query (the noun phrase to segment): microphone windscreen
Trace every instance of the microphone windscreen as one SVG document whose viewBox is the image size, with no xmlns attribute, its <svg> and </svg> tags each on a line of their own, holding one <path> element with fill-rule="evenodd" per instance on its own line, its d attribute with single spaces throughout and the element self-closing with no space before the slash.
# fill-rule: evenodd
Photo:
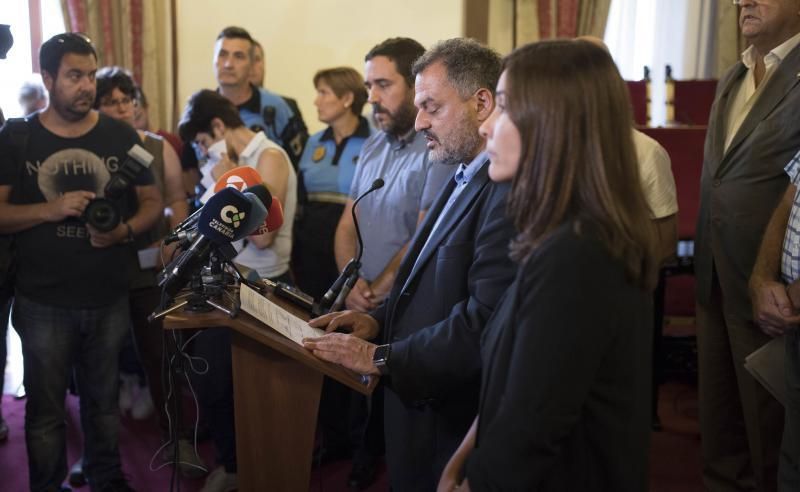
<svg viewBox="0 0 800 492">
<path fill-rule="evenodd" d="M 215 193 L 227 187 L 233 188 L 239 191 L 243 191 L 247 188 L 254 185 L 261 184 L 263 180 L 256 170 L 247 166 L 239 166 L 223 174 L 216 182 L 214 188 Z"/>
<path fill-rule="evenodd" d="M 247 232 L 241 232 L 248 217 L 251 213 L 252 205 L 250 200 L 242 193 L 232 188 L 224 188 L 210 198 L 203 208 L 198 223 L 198 232 L 215 244 L 224 244 L 241 238 L 247 235 Z"/>
<path fill-rule="evenodd" d="M 268 209 L 271 205 L 272 200 L 272 196 L 265 184 L 261 183 L 256 185 L 251 186 L 243 190 L 244 193 L 252 193 L 257 196 L 260 200 L 264 207 Z"/>
<path fill-rule="evenodd" d="M 284 219 L 282 206 L 278 198 L 273 196 L 266 220 L 266 226 L 268 231 L 270 232 L 278 230 L 283 224 Z"/>
<path fill-rule="evenodd" d="M 259 197 L 254 194 L 246 191 L 243 195 L 247 198 L 251 205 L 251 211 L 237 235 L 236 240 L 243 238 L 248 235 L 255 234 L 260 234 L 264 232 L 264 223 L 267 217 L 267 209 L 261 201 Z"/>
</svg>

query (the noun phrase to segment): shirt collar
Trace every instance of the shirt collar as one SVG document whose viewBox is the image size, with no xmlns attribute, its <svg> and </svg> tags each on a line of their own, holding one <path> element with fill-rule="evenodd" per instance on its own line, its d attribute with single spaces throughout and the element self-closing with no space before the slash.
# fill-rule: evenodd
<svg viewBox="0 0 800 492">
<path fill-rule="evenodd" d="M 771 50 L 764 58 L 765 64 L 771 65 L 780 63 L 800 42 L 800 33 L 793 36 L 781 44 Z M 755 48 L 752 44 L 741 54 L 742 62 L 748 69 L 752 69 L 755 66 L 756 60 Z"/>
<path fill-rule="evenodd" d="M 482 151 L 468 164 L 461 163 L 454 176 L 457 185 L 461 185 L 466 186 L 475 175 L 487 159 L 487 155 L 486 151 Z"/>
<path fill-rule="evenodd" d="M 263 131 L 258 131 L 243 150 L 240 155 L 240 159 L 250 159 L 264 143 L 268 140 L 266 136 Z"/>
<path fill-rule="evenodd" d="M 393 149 L 398 150 L 403 148 L 413 142 L 417 134 L 413 126 L 405 135 L 397 136 L 384 132 L 387 139 L 390 143 Z"/>
<path fill-rule="evenodd" d="M 370 130 L 368 121 L 363 116 L 359 116 L 359 123 L 354 133 L 343 140 L 352 137 L 357 137 L 366 138 L 370 136 Z M 320 141 L 334 140 L 333 130 L 331 126 L 328 126 L 321 136 Z"/>
<path fill-rule="evenodd" d="M 249 111 L 257 114 L 261 114 L 261 107 L 260 92 L 256 86 L 250 84 L 251 92 L 251 97 L 246 101 L 242 104 L 237 106 L 237 109 L 240 110 L 245 109 Z"/>
</svg>

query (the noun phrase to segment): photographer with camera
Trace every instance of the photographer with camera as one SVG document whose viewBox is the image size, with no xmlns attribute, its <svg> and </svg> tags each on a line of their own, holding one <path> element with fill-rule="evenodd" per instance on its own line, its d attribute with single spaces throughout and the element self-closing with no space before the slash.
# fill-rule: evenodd
<svg viewBox="0 0 800 492">
<path fill-rule="evenodd" d="M 146 377 L 147 386 L 130 408 L 133 417 L 141 420 L 142 399 L 152 398 L 151 407 L 155 407 L 157 420 L 165 439 L 171 439 L 169 421 L 165 412 L 165 389 L 162 384 L 162 359 L 165 347 L 161 319 L 148 322 L 148 316 L 161 302 L 162 291 L 156 280 L 157 273 L 162 267 L 159 257 L 152 263 L 143 262 L 145 254 L 159 246 L 162 239 L 188 216 L 188 204 L 183 188 L 182 171 L 178 156 L 172 146 L 160 136 L 149 131 L 137 130 L 144 147 L 154 158 L 150 166 L 155 182 L 166 208 L 154 227 L 136 236 L 129 257 L 130 287 L 130 305 L 133 333 L 139 358 Z M 97 74 L 97 93 L 94 105 L 101 113 L 134 126 L 135 115 L 138 102 L 137 86 L 132 76 L 126 69 L 115 66 L 101 68 Z M 185 426 L 182 417 L 173 415 L 170 423 L 178 428 L 178 445 L 180 449 L 180 468 L 184 476 L 192 478 L 203 476 L 205 467 L 190 442 L 191 434 L 188 421 Z M 159 256 L 167 260 L 173 255 L 177 242 L 165 247 Z M 123 355 L 121 363 L 121 371 L 130 370 Z M 172 446 L 168 446 L 163 454 L 167 457 L 172 457 Z M 126 388 L 126 380 L 122 378 L 122 389 Z"/>
<path fill-rule="evenodd" d="M 0 233 L 15 233 L 17 269 L 13 323 L 22 341 L 27 399 L 25 425 L 31 490 L 58 490 L 67 473 L 65 441 L 65 396 L 69 371 L 75 366 L 81 401 L 85 451 L 84 469 L 93 490 L 131 490 L 123 477 L 118 448 L 118 351 L 129 326 L 127 256 L 130 242 L 136 235 L 151 228 L 164 210 L 149 168 L 130 175 L 131 185 L 114 205 L 122 220 L 105 233 L 80 219 L 90 201 L 105 195 L 108 183 L 128 179 L 119 176 L 131 161 L 126 153 L 141 140 L 130 126 L 92 110 L 96 89 L 97 54 L 89 39 L 78 33 L 57 34 L 42 45 L 39 55 L 43 81 L 50 95 L 49 107 L 25 121 L 8 121 L 0 133 Z"/>
</svg>

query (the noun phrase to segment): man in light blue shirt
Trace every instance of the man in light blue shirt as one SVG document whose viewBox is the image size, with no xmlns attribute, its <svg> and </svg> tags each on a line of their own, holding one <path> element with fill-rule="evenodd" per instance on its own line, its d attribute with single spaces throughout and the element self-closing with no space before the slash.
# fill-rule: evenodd
<svg viewBox="0 0 800 492">
<path fill-rule="evenodd" d="M 369 189 L 375 179 L 380 178 L 386 183 L 383 188 L 371 194 L 358 203 L 357 214 L 364 243 L 361 276 L 345 302 L 348 308 L 360 311 L 369 311 L 387 296 L 408 243 L 438 192 L 453 173 L 453 167 L 433 163 L 427 159 L 425 137 L 413 130 L 416 113 L 411 65 L 425 50 L 420 44 L 408 38 L 391 38 L 374 47 L 366 56 L 365 82 L 368 92 L 368 101 L 373 107 L 373 114 L 380 131 L 374 134 L 364 143 L 350 191 L 350 195 L 336 231 L 335 246 L 336 260 L 340 271 L 357 253 L 357 238 L 351 212 L 355 199 Z"/>
<path fill-rule="evenodd" d="M 335 253 L 337 265 L 340 270 L 357 254 L 357 238 L 352 209 L 355 199 L 369 189 L 375 179 L 381 178 L 385 185 L 359 202 L 356 210 L 364 244 L 360 277 L 346 301 L 348 309 L 365 312 L 375 308 L 388 295 L 410 239 L 442 186 L 453 172 L 452 167 L 428 161 L 425 137 L 413 129 L 417 111 L 414 105 L 414 79 L 411 73 L 412 63 L 426 51 L 418 42 L 407 38 L 391 38 L 375 46 L 365 57 L 365 84 L 368 94 L 368 102 L 373 106 L 373 118 L 379 130 L 365 142 L 360 152 L 348 199 L 335 234 Z M 372 396 L 367 414 L 367 425 L 354 456 L 354 464 L 348 480 L 350 487 L 361 490 L 374 480 L 374 467 L 383 444 L 382 392 L 379 388 Z M 323 387 L 322 408 L 332 407 L 335 389 Z M 323 435 L 329 434 L 333 426 L 325 424 L 328 418 L 321 413 Z"/>
</svg>

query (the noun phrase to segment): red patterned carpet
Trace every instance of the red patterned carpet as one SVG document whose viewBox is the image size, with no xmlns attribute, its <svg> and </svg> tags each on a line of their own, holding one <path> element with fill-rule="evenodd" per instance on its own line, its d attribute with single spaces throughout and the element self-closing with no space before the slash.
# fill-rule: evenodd
<svg viewBox="0 0 800 492">
<path fill-rule="evenodd" d="M 661 389 L 659 405 L 664 431 L 653 433 L 651 451 L 650 492 L 699 492 L 703 490 L 700 479 L 700 458 L 696 387 L 668 382 Z M 151 457 L 160 444 L 154 421 L 139 421 L 124 419 L 120 437 L 123 466 L 133 488 L 139 491 L 170 491 L 171 467 L 166 467 L 157 471 L 149 471 Z M 9 441 L 0 444 L 0 476 L 5 480 L 0 490 L 23 491 L 28 490 L 27 463 L 23 429 L 24 413 L 24 400 L 18 401 L 5 394 L 2 405 L 3 413 L 10 426 Z M 348 461 L 329 464 L 313 471 L 310 490 L 318 492 L 330 492 L 347 491 L 346 479 L 350 468 Z M 71 395 L 68 399 L 68 462 L 73 463 L 80 454 L 80 441 L 78 403 Z M 204 481 L 182 479 L 180 489 L 188 492 L 200 490 Z M 388 491 L 385 471 L 382 467 L 378 480 L 368 491 Z M 213 452 L 210 442 L 200 444 L 200 453 L 207 463 L 213 463 Z M 88 491 L 88 486 L 75 490 Z"/>
</svg>

